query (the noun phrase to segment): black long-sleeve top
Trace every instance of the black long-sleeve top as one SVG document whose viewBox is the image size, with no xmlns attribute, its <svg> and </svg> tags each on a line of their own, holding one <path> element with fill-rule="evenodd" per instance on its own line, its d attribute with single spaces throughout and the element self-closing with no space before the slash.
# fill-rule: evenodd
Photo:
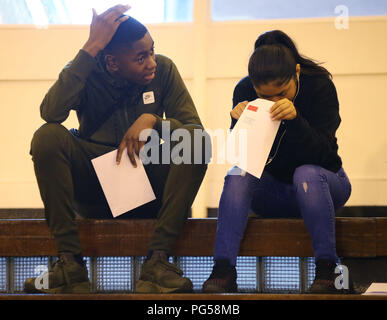
<svg viewBox="0 0 387 320">
<path fill-rule="evenodd" d="M 338 154 L 338 148 L 337 139 L 335 135 L 341 121 L 339 113 L 339 104 L 336 89 L 332 81 L 328 77 L 307 75 L 300 73 L 299 92 L 293 103 L 297 111 L 297 115 L 295 119 L 282 121 L 269 156 L 270 159 L 274 156 L 272 161 L 266 165 L 265 169 L 280 181 L 287 183 L 292 183 L 294 171 L 298 167 L 305 164 L 314 164 L 336 173 L 341 168 L 342 164 L 341 158 Z M 233 99 L 233 109 L 239 102 L 246 101 L 251 101 L 258 98 L 249 77 L 244 77 L 237 85 L 234 90 Z M 232 118 L 231 129 L 235 126 L 236 120 Z"/>
</svg>

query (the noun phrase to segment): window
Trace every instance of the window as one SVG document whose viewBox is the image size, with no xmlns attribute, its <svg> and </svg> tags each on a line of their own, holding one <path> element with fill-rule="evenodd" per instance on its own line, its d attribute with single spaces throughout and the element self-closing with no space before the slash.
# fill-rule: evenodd
<svg viewBox="0 0 387 320">
<path fill-rule="evenodd" d="M 0 24 L 33 24 L 41 26 L 52 24 L 90 24 L 92 15 L 92 7 L 100 14 L 110 7 L 123 2 L 115 0 L 0 0 Z M 144 23 L 183 22 L 192 21 L 193 0 L 131 0 L 127 1 L 132 7 L 127 13 Z"/>
<path fill-rule="evenodd" d="M 276 19 L 300 18 L 319 17 L 332 17 L 341 15 L 344 7 L 349 16 L 387 15 L 387 0 L 343 0 L 339 1 L 335 0 L 314 1 L 306 0 L 240 0 L 236 1 L 232 0 L 212 0 L 212 17 L 213 21 L 234 20 Z"/>
<path fill-rule="evenodd" d="M 305 293 L 313 281 L 315 273 L 314 266 L 314 257 L 303 258 L 293 257 L 252 257 L 241 256 L 237 258 L 238 288 L 239 292 L 250 293 Z M 106 293 L 111 292 L 118 292 L 130 293 L 135 291 L 136 282 L 140 275 L 141 267 L 146 257 L 84 257 L 88 272 L 92 292 Z M 57 257 L 0 257 L 0 293 L 22 293 L 24 289 L 24 283 L 26 278 L 39 276 L 49 268 L 47 267 L 57 261 Z M 187 257 L 170 257 L 169 262 L 173 263 L 181 268 L 185 276 L 191 279 L 195 292 L 200 292 L 203 284 L 211 273 L 214 261 L 212 256 Z"/>
</svg>

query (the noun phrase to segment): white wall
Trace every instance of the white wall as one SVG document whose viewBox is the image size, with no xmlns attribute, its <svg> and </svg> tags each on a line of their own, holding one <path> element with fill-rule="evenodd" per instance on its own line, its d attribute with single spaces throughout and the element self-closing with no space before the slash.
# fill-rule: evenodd
<svg viewBox="0 0 387 320">
<path fill-rule="evenodd" d="M 353 193 L 347 205 L 387 205 L 387 132 L 385 122 L 387 118 L 387 103 L 384 94 L 387 88 L 387 17 L 367 17 L 350 19 L 348 30 L 336 30 L 333 19 L 305 19 L 272 21 L 224 22 L 217 23 L 209 22 L 207 1 L 199 1 L 195 8 L 195 22 L 184 24 L 150 25 L 149 29 L 156 43 L 156 51 L 169 56 L 175 61 L 193 97 L 205 127 L 214 130 L 219 128 L 227 129 L 230 123 L 229 114 L 233 89 L 238 80 L 247 74 L 247 62 L 257 35 L 269 29 L 281 29 L 290 35 L 297 43 L 301 52 L 320 61 L 326 61 L 325 66 L 332 72 L 339 96 L 342 120 L 342 124 L 338 131 L 339 151 L 353 186 Z M 1 26 L 0 31 L 0 141 L 2 153 L 0 159 L 0 208 L 37 208 L 42 206 L 29 153 L 29 145 L 33 132 L 43 123 L 39 115 L 40 102 L 64 65 L 73 58 L 88 36 L 88 26 L 53 26 L 48 29 L 35 29 L 31 27 Z M 217 207 L 227 166 L 211 164 L 194 206 L 194 216 L 199 217 L 205 216 L 205 207 Z M 68 128 L 77 126 L 76 118 L 74 114 L 64 123 Z"/>
</svg>

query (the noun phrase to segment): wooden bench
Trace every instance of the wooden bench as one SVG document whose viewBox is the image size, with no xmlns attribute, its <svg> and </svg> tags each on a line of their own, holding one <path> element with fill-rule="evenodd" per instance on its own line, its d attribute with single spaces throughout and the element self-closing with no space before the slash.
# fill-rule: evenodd
<svg viewBox="0 0 387 320">
<path fill-rule="evenodd" d="M 155 220 L 78 220 L 79 232 L 84 256 L 145 256 L 154 228 Z M 313 256 L 311 240 L 301 219 L 258 219 L 250 218 L 248 223 L 244 238 L 241 244 L 239 255 L 244 256 L 286 256 L 309 257 Z M 353 257 L 370 258 L 387 256 L 387 218 L 336 218 L 336 241 L 338 256 L 343 257 Z M 44 219 L 26 219 L 22 220 L 0 219 L 0 256 L 57 256 L 55 244 Z M 212 256 L 216 231 L 217 219 L 189 219 L 186 224 L 173 250 L 172 255 L 177 256 Z"/>
<path fill-rule="evenodd" d="M 338 255 L 346 258 L 354 279 L 366 288 L 372 282 L 385 282 L 384 267 L 387 261 L 387 218 L 341 218 L 336 218 L 336 243 Z M 83 220 L 78 220 L 80 238 L 84 256 L 93 257 L 125 257 L 140 257 L 146 255 L 155 224 L 154 220 Z M 240 250 L 239 256 L 264 257 L 276 256 L 293 257 L 312 257 L 313 253 L 311 240 L 301 219 L 260 219 L 250 218 Z M 51 235 L 44 219 L 0 219 L 0 257 L 5 257 L 10 262 L 19 257 L 57 256 L 55 241 Z M 186 224 L 171 254 L 178 257 L 191 256 L 212 256 L 217 224 L 217 219 L 189 219 Z M 184 299 L 205 299 L 209 300 L 220 299 L 252 300 L 267 299 L 367 299 L 367 296 L 353 295 L 346 296 L 333 295 L 305 295 L 306 283 L 304 277 L 305 269 L 300 270 L 300 282 L 301 294 L 282 295 L 265 293 L 222 295 L 213 295 L 193 294 L 184 296 Z M 36 295 L 14 294 L 13 290 L 7 289 L 7 293 L 0 295 L 0 299 L 72 299 L 154 299 L 177 299 L 172 295 L 140 295 L 129 292 L 116 294 L 95 293 L 82 297 L 71 295 Z M 256 288 L 261 293 L 262 278 Z M 137 274 L 135 262 L 132 269 L 133 275 Z M 95 271 L 93 267 L 92 277 L 95 285 Z M 12 275 L 12 268 L 8 268 L 7 275 Z M 378 271 L 384 274 L 376 279 Z M 387 295 L 376 298 L 387 299 Z M 359 267 L 355 263 L 360 260 Z M 371 262 L 364 266 L 365 261 Z M 14 280 L 8 280 L 9 284 Z"/>
</svg>

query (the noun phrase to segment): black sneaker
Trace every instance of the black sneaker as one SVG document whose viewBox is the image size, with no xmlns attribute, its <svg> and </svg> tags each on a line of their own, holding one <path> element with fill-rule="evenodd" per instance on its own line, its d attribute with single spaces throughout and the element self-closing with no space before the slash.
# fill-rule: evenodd
<svg viewBox="0 0 387 320">
<path fill-rule="evenodd" d="M 337 294 L 350 293 L 351 289 L 351 286 L 349 286 L 349 289 L 344 289 L 342 281 L 338 281 L 342 275 L 341 273 L 335 273 L 335 268 L 336 270 L 337 264 L 329 260 L 322 259 L 316 261 L 315 278 L 308 292 L 314 294 Z"/>
<path fill-rule="evenodd" d="M 188 293 L 193 292 L 193 285 L 190 279 L 183 277 L 183 273 L 181 269 L 169 262 L 166 253 L 161 251 L 155 251 L 150 259 L 148 259 L 142 264 L 140 277 L 136 284 L 136 293 Z"/>
<path fill-rule="evenodd" d="M 71 254 L 64 253 L 59 255 L 59 259 L 58 260 L 49 271 L 45 272 L 41 277 L 35 278 L 27 278 L 24 284 L 24 291 L 27 293 L 43 293 L 52 294 L 71 293 L 75 294 L 84 293 L 90 293 L 90 282 L 89 282 L 87 269 L 83 261 L 80 263 L 76 261 L 75 257 Z M 46 277 L 47 283 L 40 283 L 40 279 L 42 279 Z"/>
<path fill-rule="evenodd" d="M 229 261 L 225 259 L 216 260 L 211 274 L 209 278 L 204 282 L 202 290 L 203 293 L 237 293 L 237 283 L 236 281 L 237 277 L 236 268 L 230 265 Z"/>
</svg>

